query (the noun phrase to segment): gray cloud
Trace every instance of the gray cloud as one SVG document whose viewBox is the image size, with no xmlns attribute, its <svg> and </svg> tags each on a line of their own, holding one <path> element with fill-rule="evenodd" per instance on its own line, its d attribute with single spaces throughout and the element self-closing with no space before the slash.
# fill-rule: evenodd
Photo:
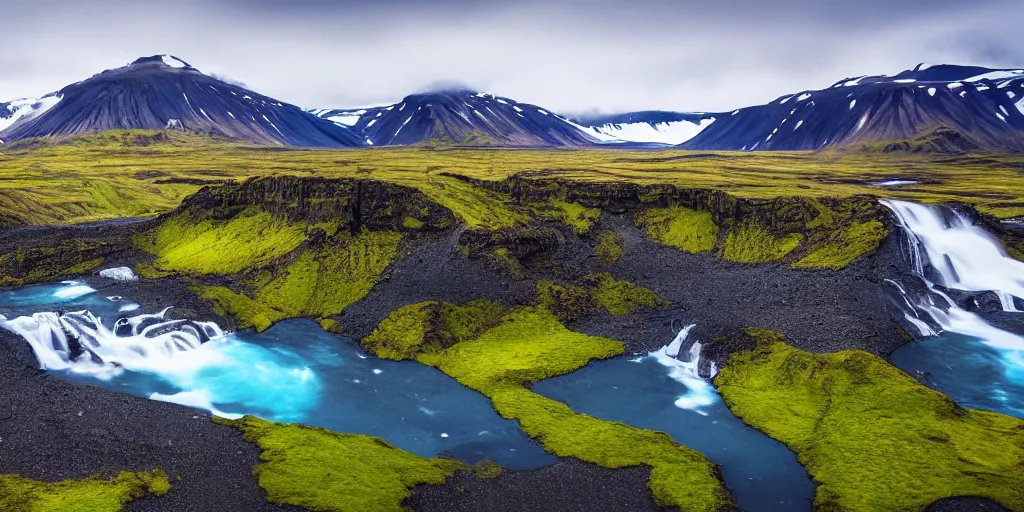
<svg viewBox="0 0 1024 512">
<path fill-rule="evenodd" d="M 93 5 L 67 0 L 1 1 L 0 99 L 40 95 L 144 55 L 171 53 L 212 74 L 231 77 L 261 92 L 306 107 L 362 106 L 394 101 L 437 83 L 454 81 L 563 112 L 657 109 L 721 111 L 767 101 L 787 93 L 824 87 L 847 76 L 898 72 L 922 61 L 1017 67 L 1024 65 L 1024 57 L 1014 44 L 1015 24 L 1024 14 L 1024 3 L 1016 1 L 868 0 L 838 3 L 803 0 L 635 1 L 594 0 L 491 2 L 452 0 L 437 2 L 402 0 L 343 2 L 324 0 L 178 0 L 174 1 L 110 0 Z"/>
</svg>

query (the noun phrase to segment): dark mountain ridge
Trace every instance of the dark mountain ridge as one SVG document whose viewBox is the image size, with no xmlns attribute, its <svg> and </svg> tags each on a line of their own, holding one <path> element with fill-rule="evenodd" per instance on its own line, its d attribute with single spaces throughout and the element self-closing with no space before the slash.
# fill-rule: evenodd
<svg viewBox="0 0 1024 512">
<path fill-rule="evenodd" d="M 713 124 L 680 147 L 687 149 L 714 150 L 816 150 L 829 147 L 898 140 L 909 140 L 941 128 L 959 133 L 963 146 L 984 149 L 1024 151 L 1024 70 L 999 70 L 970 66 L 939 65 L 935 66 L 920 65 L 895 76 L 865 76 L 843 80 L 826 89 L 787 95 L 765 105 L 750 107 L 719 115 Z"/>
<path fill-rule="evenodd" d="M 31 137 L 62 137 L 111 129 L 172 129 L 215 134 L 256 143 L 316 147 L 348 147 L 365 145 L 365 139 L 345 128 L 312 115 L 297 107 L 206 75 L 179 59 L 163 55 L 141 58 L 124 67 L 103 72 L 81 82 L 67 86 L 53 95 L 58 101 L 42 114 L 18 120 L 0 133 L 0 139 L 8 142 Z"/>
<path fill-rule="evenodd" d="M 597 140 L 566 119 L 540 107 L 493 95 L 462 89 L 409 95 L 395 105 L 353 110 L 315 110 L 316 115 L 350 126 L 378 146 L 423 144 L 532 147 L 545 146 L 582 146 L 596 144 Z"/>
</svg>

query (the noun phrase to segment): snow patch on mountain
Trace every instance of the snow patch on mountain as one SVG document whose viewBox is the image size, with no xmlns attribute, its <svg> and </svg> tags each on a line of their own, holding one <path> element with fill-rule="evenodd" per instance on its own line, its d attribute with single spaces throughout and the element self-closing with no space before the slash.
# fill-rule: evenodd
<svg viewBox="0 0 1024 512">
<path fill-rule="evenodd" d="M 591 127 L 576 125 L 582 130 L 603 142 L 611 143 L 635 142 L 674 145 L 683 143 L 690 140 L 713 123 L 715 118 L 707 118 L 695 123 L 686 120 L 660 123 L 634 122 L 635 123 L 607 124 Z"/>
<path fill-rule="evenodd" d="M 160 56 L 163 63 L 167 66 L 173 68 L 179 69 L 189 67 L 185 62 L 175 57 L 166 54 Z"/>
<path fill-rule="evenodd" d="M 58 94 L 51 94 L 38 99 L 30 98 L 15 100 L 5 104 L 0 102 L 0 132 L 22 120 L 30 120 L 43 114 L 61 101 L 62 96 Z"/>
</svg>

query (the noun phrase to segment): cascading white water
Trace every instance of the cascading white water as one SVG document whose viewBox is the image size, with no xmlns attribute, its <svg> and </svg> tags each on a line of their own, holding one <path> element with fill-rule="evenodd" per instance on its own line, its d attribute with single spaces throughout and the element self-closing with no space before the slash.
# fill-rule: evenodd
<svg viewBox="0 0 1024 512">
<path fill-rule="evenodd" d="M 46 285 L 7 292 L 2 297 L 3 305 L 22 312 L 13 320 L 0 315 L 0 328 L 17 333 L 31 346 L 41 368 L 72 380 L 90 382 L 121 391 L 126 390 L 154 399 L 200 408 L 222 417 L 235 418 L 241 413 L 256 414 L 279 421 L 301 421 L 316 404 L 321 388 L 320 379 L 302 358 L 285 350 L 272 350 L 246 341 L 235 334 L 226 334 L 214 323 L 168 319 L 169 308 L 159 313 L 124 316 L 123 312 L 136 311 L 140 307 L 119 296 L 96 298 L 94 289 L 80 282 L 68 281 L 58 286 Z M 118 321 L 104 323 L 94 311 L 117 316 Z M 74 312 L 56 313 L 66 307 Z"/>
<path fill-rule="evenodd" d="M 1004 311 L 1015 311 L 1013 297 L 1024 298 L 1024 263 L 1009 257 L 999 241 L 961 212 L 901 201 L 883 200 L 883 204 L 895 213 L 908 234 L 911 261 L 915 272 L 922 277 L 934 279 L 936 283 L 948 288 L 971 291 L 992 291 L 999 295 Z M 926 273 L 929 268 L 935 272 Z"/>
<path fill-rule="evenodd" d="M 0 315 L 0 326 L 23 337 L 31 346 L 42 368 L 46 370 L 62 370 L 107 379 L 120 375 L 125 370 L 142 371 L 164 368 L 180 353 L 195 350 L 208 341 L 222 337 L 225 333 L 214 323 L 167 319 L 168 308 L 160 313 L 119 319 L 110 330 L 89 311 L 63 313 L 42 312 L 10 319 Z M 77 284 L 64 290 L 74 290 Z"/>
<path fill-rule="evenodd" d="M 882 204 L 894 212 L 906 232 L 909 246 L 909 256 L 915 272 L 923 279 L 928 288 L 927 293 L 909 294 L 907 289 L 894 281 L 887 281 L 900 292 L 907 306 L 904 310 L 907 321 L 918 329 L 921 335 L 933 336 L 945 331 L 958 333 L 976 338 L 995 348 L 1016 351 L 1024 350 L 1024 338 L 993 326 L 978 315 L 963 309 L 947 294 L 935 286 L 968 291 L 993 291 L 999 296 L 1004 311 L 1016 311 L 1013 302 L 1014 297 L 1024 298 L 1024 264 L 1009 257 L 996 238 L 958 212 L 945 212 L 939 208 L 900 201 L 883 200 Z"/>
<path fill-rule="evenodd" d="M 648 355 L 662 365 L 670 369 L 670 377 L 685 386 L 688 391 L 674 402 L 677 407 L 694 411 L 702 415 L 708 415 L 702 409 L 716 403 L 718 396 L 714 387 L 706 380 L 700 377 L 700 356 L 702 344 L 696 341 L 690 346 L 687 360 L 680 360 L 678 356 L 691 330 L 696 326 L 691 324 L 683 328 L 677 335 L 671 343 Z M 717 374 L 717 369 L 712 361 L 710 378 Z"/>
</svg>

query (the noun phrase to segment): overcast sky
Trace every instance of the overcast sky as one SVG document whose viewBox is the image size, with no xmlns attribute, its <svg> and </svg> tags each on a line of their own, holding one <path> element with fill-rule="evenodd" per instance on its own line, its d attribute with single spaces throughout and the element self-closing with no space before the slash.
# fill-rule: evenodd
<svg viewBox="0 0 1024 512">
<path fill-rule="evenodd" d="M 641 110 L 723 111 L 771 100 L 786 93 L 827 87 L 841 78 L 865 74 L 894 74 L 923 61 L 1009 67 L 1024 66 L 1019 24 L 1024 17 L 1024 0 L 862 0 L 846 2 L 799 0 L 650 0 L 487 1 L 461 0 L 361 0 L 357 2 L 324 0 L 100 0 L 0 0 L 0 100 L 42 95 L 106 69 L 122 66 L 138 57 L 164 53 L 174 54 L 206 73 L 230 77 L 261 93 L 305 107 L 345 107 L 390 103 L 437 82 L 456 82 L 568 114 Z"/>
</svg>

